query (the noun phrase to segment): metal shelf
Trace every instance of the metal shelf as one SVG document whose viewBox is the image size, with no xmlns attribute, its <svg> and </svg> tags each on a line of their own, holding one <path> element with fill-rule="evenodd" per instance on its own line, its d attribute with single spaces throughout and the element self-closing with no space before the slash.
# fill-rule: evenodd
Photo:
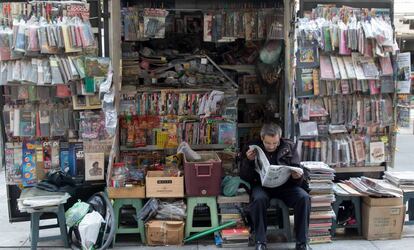
<svg viewBox="0 0 414 250">
<path fill-rule="evenodd" d="M 247 73 L 254 74 L 256 73 L 255 66 L 255 65 L 246 64 L 244 65 L 219 65 L 220 68 L 230 70 L 234 70 L 238 72 L 243 72 Z"/>
<path fill-rule="evenodd" d="M 394 15 L 394 0 L 378 0 L 374 1 L 370 0 L 315 0 L 301 0 L 300 5 L 299 16 L 303 17 L 303 13 L 304 11 L 308 11 L 315 7 L 319 4 L 334 4 L 340 7 L 346 5 L 344 6 L 348 6 L 358 8 L 389 8 L 390 10 L 390 16 L 393 23 Z"/>
<path fill-rule="evenodd" d="M 199 144 L 195 145 L 190 145 L 192 149 L 197 150 L 221 150 L 232 147 L 234 145 L 222 144 Z M 149 146 L 141 147 L 136 147 L 132 148 L 124 146 L 120 146 L 120 151 L 153 151 L 170 150 L 174 150 L 177 148 L 161 148 L 156 145 L 147 145 Z"/>
</svg>

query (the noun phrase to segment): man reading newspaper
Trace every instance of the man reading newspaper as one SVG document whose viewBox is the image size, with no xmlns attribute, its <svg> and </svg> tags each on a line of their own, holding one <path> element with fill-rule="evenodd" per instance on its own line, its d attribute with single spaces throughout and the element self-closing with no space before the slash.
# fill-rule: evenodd
<svg viewBox="0 0 414 250">
<path fill-rule="evenodd" d="M 276 198 L 281 200 L 289 207 L 294 209 L 294 219 L 296 235 L 296 249 L 307 249 L 310 208 L 310 197 L 307 192 L 308 188 L 307 183 L 304 179 L 304 172 L 300 165 L 300 160 L 294 143 L 290 140 L 281 138 L 282 132 L 281 128 L 275 124 L 266 124 L 262 127 L 260 135 L 261 139 L 250 143 L 248 148 L 243 151 L 243 159 L 240 171 L 240 177 L 251 184 L 251 200 L 248 208 L 256 243 L 256 250 L 266 249 L 267 210 L 271 198 Z"/>
</svg>

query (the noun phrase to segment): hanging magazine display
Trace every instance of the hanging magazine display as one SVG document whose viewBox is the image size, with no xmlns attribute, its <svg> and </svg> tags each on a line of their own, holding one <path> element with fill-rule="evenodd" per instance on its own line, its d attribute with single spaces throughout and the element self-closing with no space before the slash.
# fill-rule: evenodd
<svg viewBox="0 0 414 250">
<path fill-rule="evenodd" d="M 363 9 L 325 5 L 318 5 L 311 14 L 299 19 L 297 33 L 298 43 L 297 56 L 297 80 L 295 84 L 298 108 L 298 128 L 299 136 L 298 147 L 302 161 L 323 161 L 333 167 L 348 167 L 370 165 L 381 165 L 392 161 L 393 154 L 390 143 L 395 124 L 407 126 L 407 105 L 400 103 L 396 104 L 394 93 L 410 93 L 410 53 L 398 53 L 398 48 L 394 42 L 394 32 L 387 12 L 379 12 L 375 9 Z"/>
<path fill-rule="evenodd" d="M 290 178 L 292 171 L 303 174 L 303 170 L 301 168 L 297 167 L 278 165 L 270 165 L 270 164 L 264 152 L 259 146 L 255 145 L 250 145 L 249 148 L 255 150 L 257 155 L 255 160 L 256 170 L 259 174 L 261 179 L 262 186 L 270 188 L 274 188 L 283 185 Z"/>
<path fill-rule="evenodd" d="M 83 140 L 89 140 L 92 145 L 95 140 L 112 140 L 106 131 L 106 112 L 80 112 L 76 110 L 102 108 L 102 99 L 106 93 L 114 90 L 110 86 L 100 95 L 100 86 L 107 84 L 111 59 L 97 56 L 97 44 L 89 18 L 89 4 L 84 1 L 50 1 L 46 3 L 26 2 L 17 3 L 1 3 L 3 11 L 0 15 L 4 27 L 0 27 L 0 82 L 4 104 L 2 115 L 6 138 L 5 149 L 6 180 L 8 184 L 29 187 L 45 179 L 48 173 L 58 170 L 62 170 L 81 183 L 85 178 L 85 161 L 83 153 Z M 105 169 L 105 158 L 98 167 Z M 114 103 L 107 101 L 108 107 Z M 102 174 L 98 180 L 104 179 Z"/>
</svg>

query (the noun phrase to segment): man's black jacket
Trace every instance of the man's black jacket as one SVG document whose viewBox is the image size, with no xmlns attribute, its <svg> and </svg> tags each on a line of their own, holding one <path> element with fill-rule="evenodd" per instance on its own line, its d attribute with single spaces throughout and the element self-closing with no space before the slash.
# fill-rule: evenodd
<svg viewBox="0 0 414 250">
<path fill-rule="evenodd" d="M 300 165 L 300 161 L 296 146 L 294 142 L 288 139 L 280 138 L 280 144 L 275 151 L 270 153 L 265 150 L 262 140 L 253 141 L 247 145 L 256 145 L 262 148 L 269 161 L 270 165 L 284 165 L 298 167 L 302 168 Z M 248 149 L 248 146 L 242 151 L 242 160 L 240 168 L 240 177 L 244 180 L 250 183 L 252 187 L 254 186 L 261 185 L 260 176 L 255 170 L 255 160 L 251 161 L 247 158 L 246 153 Z M 304 175 L 299 179 L 293 179 L 292 177 L 284 184 L 278 188 L 282 189 L 297 185 L 297 186 L 301 186 L 304 190 L 309 191 L 308 180 L 307 182 L 308 174 L 304 171 Z"/>
</svg>

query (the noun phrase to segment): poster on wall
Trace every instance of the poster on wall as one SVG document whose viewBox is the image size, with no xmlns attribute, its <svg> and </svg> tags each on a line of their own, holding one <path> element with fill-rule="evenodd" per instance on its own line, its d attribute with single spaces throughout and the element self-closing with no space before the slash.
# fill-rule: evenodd
<svg viewBox="0 0 414 250">
<path fill-rule="evenodd" d="M 22 182 L 25 187 L 31 186 L 35 185 L 37 181 L 36 174 L 36 154 L 35 143 L 30 141 L 25 141 L 24 143 L 23 141 L 22 156 Z"/>
<path fill-rule="evenodd" d="M 85 180 L 88 181 L 100 180 L 104 180 L 104 153 L 85 153 Z"/>
</svg>

